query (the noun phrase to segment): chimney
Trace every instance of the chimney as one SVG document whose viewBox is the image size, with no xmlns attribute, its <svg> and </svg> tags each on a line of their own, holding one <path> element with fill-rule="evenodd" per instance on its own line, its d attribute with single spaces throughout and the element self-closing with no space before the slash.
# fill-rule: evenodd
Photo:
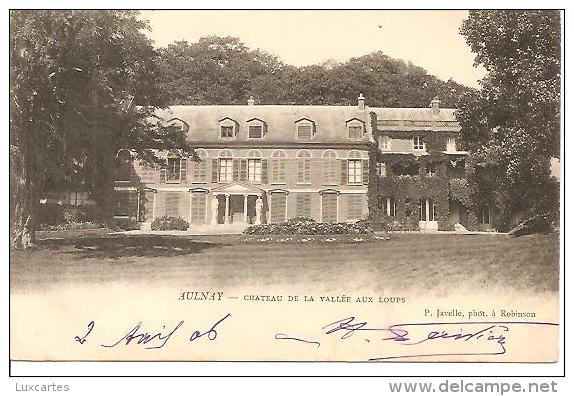
<svg viewBox="0 0 574 396">
<path fill-rule="evenodd" d="M 362 110 L 365 109 L 365 98 L 362 93 L 361 93 L 358 98 L 358 108 Z"/>
<path fill-rule="evenodd" d="M 249 100 L 247 102 L 248 106 L 253 106 L 255 103 L 253 96 L 250 96 Z"/>
<path fill-rule="evenodd" d="M 437 95 L 432 100 L 430 104 L 430 105 L 433 115 L 438 115 L 440 111 L 440 101 Z"/>
</svg>

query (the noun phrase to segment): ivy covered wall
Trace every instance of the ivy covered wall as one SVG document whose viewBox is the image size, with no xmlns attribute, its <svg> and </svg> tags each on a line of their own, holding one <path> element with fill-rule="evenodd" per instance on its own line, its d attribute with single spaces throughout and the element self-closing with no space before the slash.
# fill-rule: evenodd
<svg viewBox="0 0 574 396">
<path fill-rule="evenodd" d="M 458 220 L 470 230 L 479 229 L 478 214 L 479 207 L 473 201 L 474 192 L 470 189 L 466 179 L 465 155 L 445 154 L 447 138 L 457 134 L 432 131 L 400 131 L 385 133 L 378 131 L 377 136 L 389 135 L 394 139 L 411 139 L 416 135 L 424 142 L 427 155 L 420 155 L 416 153 L 404 153 L 382 152 L 375 146 L 371 153 L 371 175 L 368 195 L 369 215 L 373 220 L 391 223 L 394 229 L 403 230 L 418 230 L 419 213 L 422 199 L 431 199 L 436 208 L 435 215 L 439 230 L 453 230 L 455 224 L 451 219 L 451 204 L 460 205 L 465 214 Z M 385 212 L 386 200 L 390 196 L 396 209 L 392 221 Z"/>
</svg>

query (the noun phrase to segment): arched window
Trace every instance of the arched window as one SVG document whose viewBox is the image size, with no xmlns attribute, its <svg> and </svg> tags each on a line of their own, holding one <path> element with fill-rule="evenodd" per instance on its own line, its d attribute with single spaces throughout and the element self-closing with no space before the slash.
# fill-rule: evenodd
<svg viewBox="0 0 574 396">
<path fill-rule="evenodd" d="M 324 177 L 324 185 L 335 185 L 338 183 L 337 180 L 337 155 L 335 151 L 331 150 L 325 150 L 322 155 L 323 159 Z"/>
<path fill-rule="evenodd" d="M 190 161 L 192 178 L 192 183 L 205 183 L 207 180 L 207 168 L 208 154 L 206 150 L 202 149 L 196 149 L 195 152 L 199 160 Z"/>
<path fill-rule="evenodd" d="M 362 157 L 361 153 L 357 150 L 350 150 L 347 155 L 347 158 L 350 159 L 362 159 Z"/>
<path fill-rule="evenodd" d="M 261 183 L 262 167 L 262 155 L 260 151 L 256 149 L 253 149 L 248 152 L 247 157 L 248 157 L 247 162 L 247 181 L 254 183 Z"/>
<path fill-rule="evenodd" d="M 297 155 L 297 182 L 301 184 L 310 184 L 311 168 L 311 154 L 309 150 L 300 150 Z"/>
<path fill-rule="evenodd" d="M 220 151 L 219 155 L 218 178 L 218 182 L 231 182 L 233 179 L 233 153 L 230 149 L 225 149 Z"/>
<path fill-rule="evenodd" d="M 233 158 L 233 152 L 229 149 L 222 149 L 219 154 L 219 158 Z"/>
<path fill-rule="evenodd" d="M 248 158 L 262 158 L 262 155 L 260 151 L 256 149 L 253 149 L 249 151 L 247 155 Z"/>
<path fill-rule="evenodd" d="M 283 184 L 286 183 L 286 161 L 287 155 L 284 150 L 275 150 L 272 155 L 271 164 L 272 169 L 271 170 L 271 183 Z"/>
</svg>

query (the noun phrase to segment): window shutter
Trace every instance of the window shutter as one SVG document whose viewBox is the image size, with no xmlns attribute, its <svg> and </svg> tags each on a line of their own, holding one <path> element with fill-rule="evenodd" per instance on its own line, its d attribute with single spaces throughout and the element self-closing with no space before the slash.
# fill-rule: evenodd
<svg viewBox="0 0 574 396">
<path fill-rule="evenodd" d="M 182 182 L 186 182 L 187 180 L 187 162 L 188 162 L 187 158 L 181 158 L 180 161 L 180 181 Z"/>
<path fill-rule="evenodd" d="M 261 180 L 262 184 L 267 184 L 268 182 L 268 160 L 266 159 L 262 159 L 261 168 Z"/>
<path fill-rule="evenodd" d="M 211 171 L 212 177 L 212 181 L 213 183 L 217 183 L 218 181 L 218 173 L 219 163 L 218 159 L 212 159 L 211 164 L 212 162 L 212 173 Z"/>
<path fill-rule="evenodd" d="M 166 168 L 161 168 L 159 172 L 159 183 L 166 183 Z"/>
<path fill-rule="evenodd" d="M 270 180 L 271 178 L 271 183 L 273 183 L 277 182 L 278 178 L 278 163 L 277 159 L 272 159 L 270 160 L 271 170 L 271 175 Z"/>
<path fill-rule="evenodd" d="M 304 174 L 304 182 L 307 183 L 310 181 L 311 169 L 311 160 L 309 159 L 305 159 Z"/>
<path fill-rule="evenodd" d="M 241 159 L 240 162 L 240 180 L 243 181 L 247 181 L 247 160 L 245 159 Z"/>
<path fill-rule="evenodd" d="M 287 160 L 285 159 L 280 159 L 279 162 L 279 179 L 281 183 L 285 183 L 286 181 L 286 164 Z"/>
<path fill-rule="evenodd" d="M 368 185 L 369 183 L 369 160 L 362 160 L 362 174 L 363 184 Z"/>
<path fill-rule="evenodd" d="M 301 159 L 301 158 L 297 160 L 297 179 L 298 183 L 304 183 L 305 181 L 305 175 L 304 171 L 305 165 L 305 159 Z"/>
<path fill-rule="evenodd" d="M 341 160 L 341 185 L 343 185 L 347 184 L 348 180 L 348 160 Z"/>
<path fill-rule="evenodd" d="M 239 159 L 233 159 L 233 181 L 239 181 L 240 162 Z"/>
<path fill-rule="evenodd" d="M 331 160 L 329 159 L 325 159 L 321 162 L 323 162 L 324 170 L 324 184 L 331 184 L 330 176 L 331 172 Z"/>
</svg>

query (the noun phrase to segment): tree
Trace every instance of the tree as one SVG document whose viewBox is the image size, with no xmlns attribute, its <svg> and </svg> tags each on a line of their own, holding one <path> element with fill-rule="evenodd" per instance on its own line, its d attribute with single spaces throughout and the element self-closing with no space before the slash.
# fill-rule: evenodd
<svg viewBox="0 0 574 396">
<path fill-rule="evenodd" d="M 458 116 L 463 128 L 463 139 L 470 152 L 470 179 L 473 183 L 477 201 L 487 201 L 489 195 L 501 214 L 501 228 L 507 228 L 524 217 L 547 212 L 556 212 L 559 206 L 556 200 L 556 186 L 550 177 L 550 160 L 552 156 L 558 156 L 560 151 L 560 106 L 561 26 L 559 11 L 472 11 L 461 27 L 461 33 L 475 54 L 475 64 L 482 64 L 488 73 L 481 83 L 481 91 L 467 93 L 460 102 Z"/>
<path fill-rule="evenodd" d="M 246 47 L 238 38 L 209 36 L 201 38 L 197 43 L 190 44 L 185 41 L 180 41 L 160 49 L 161 63 L 160 85 L 164 91 L 169 94 L 170 104 L 245 104 L 252 93 L 252 81 L 256 78 L 269 75 L 275 72 L 281 67 L 281 63 L 273 56 L 261 50 L 252 50 Z"/>
<path fill-rule="evenodd" d="M 261 104 L 314 104 L 347 105 L 356 102 L 357 94 L 364 93 L 370 106 L 405 107 L 426 107 L 436 95 L 440 96 L 443 106 L 455 106 L 460 96 L 470 89 L 451 80 L 447 82 L 442 81 L 415 65 L 391 58 L 381 52 L 376 52 L 340 63 L 330 60 L 321 64 L 298 67 L 285 64 L 274 56 L 258 49 L 254 50 L 247 47 L 237 38 L 209 36 L 200 39 L 197 43 L 177 42 L 160 50 L 161 62 L 160 85 L 169 97 L 170 104 L 245 104 L 251 95 Z"/>
<path fill-rule="evenodd" d="M 151 149 L 168 147 L 186 149 L 185 138 L 180 132 L 165 128 L 153 120 L 153 107 L 166 103 L 160 91 L 155 85 L 157 74 L 157 55 L 142 30 L 148 26 L 137 19 L 137 13 L 130 11 L 12 11 L 10 15 L 10 131 L 11 179 L 11 239 L 13 247 L 26 248 L 34 241 L 34 211 L 41 193 L 59 183 L 64 185 L 74 178 L 87 186 L 102 212 L 103 219 L 111 223 L 113 206 L 114 164 L 117 152 L 123 148 L 128 149 L 136 156 L 149 161 L 159 161 Z"/>
</svg>

